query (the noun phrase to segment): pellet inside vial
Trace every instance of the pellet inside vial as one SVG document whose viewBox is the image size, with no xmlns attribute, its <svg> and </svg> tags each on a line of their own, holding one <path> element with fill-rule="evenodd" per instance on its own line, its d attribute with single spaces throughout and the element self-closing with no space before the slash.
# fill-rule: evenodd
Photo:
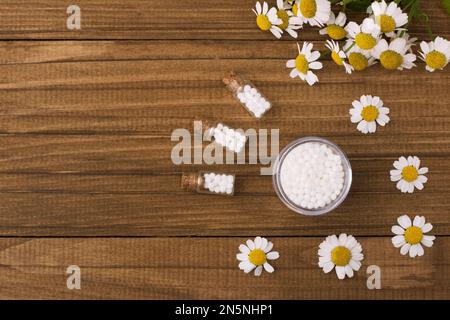
<svg viewBox="0 0 450 320">
<path fill-rule="evenodd" d="M 255 117 L 259 118 L 271 107 L 270 103 L 265 99 L 257 89 L 247 84 L 238 92 L 237 96 L 239 100 Z"/>
<path fill-rule="evenodd" d="M 209 173 L 205 173 L 204 176 L 204 187 L 210 191 L 210 192 L 231 194 L 233 193 L 234 183 L 234 177 L 233 175 L 221 174 L 211 173 L 213 172 Z"/>
<path fill-rule="evenodd" d="M 345 175 L 341 157 L 335 153 L 330 147 L 322 143 L 312 142 L 308 142 L 299 145 L 290 151 L 286 156 L 282 164 L 280 172 L 280 180 L 282 189 L 290 200 L 300 207 L 310 210 L 322 208 L 328 205 L 338 197 L 344 186 L 344 181 Z"/>
</svg>

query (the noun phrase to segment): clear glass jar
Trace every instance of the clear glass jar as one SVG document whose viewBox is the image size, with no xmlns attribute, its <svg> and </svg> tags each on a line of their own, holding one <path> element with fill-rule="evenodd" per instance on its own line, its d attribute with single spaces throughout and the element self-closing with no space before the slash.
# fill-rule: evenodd
<svg viewBox="0 0 450 320">
<path fill-rule="evenodd" d="M 332 142 L 326 139 L 318 137 L 305 137 L 296 140 L 287 145 L 280 153 L 275 161 L 273 175 L 272 177 L 274 190 L 282 202 L 290 209 L 298 213 L 311 216 L 321 215 L 330 212 L 339 206 L 346 198 L 350 189 L 352 181 L 352 169 L 349 160 L 341 148 Z M 300 145 L 310 142 L 313 142 L 325 145 L 332 150 L 333 154 L 339 156 L 342 164 L 344 175 L 343 187 L 340 192 L 333 201 L 322 207 L 315 209 L 309 209 L 302 207 L 294 202 L 291 198 L 288 197 L 282 185 L 281 178 L 281 171 L 287 155 Z"/>
<path fill-rule="evenodd" d="M 259 119 L 271 108 L 271 104 L 269 100 L 248 80 L 242 76 L 237 74 L 231 71 L 227 76 L 223 78 L 223 81 L 230 92 L 232 92 L 235 98 L 245 109 L 249 113 L 253 116 Z"/>
<path fill-rule="evenodd" d="M 235 174 L 225 173 L 218 173 L 207 171 L 200 171 L 196 173 L 183 173 L 181 181 L 181 187 L 186 190 L 203 194 L 209 194 L 230 196 L 234 196 Z"/>
<path fill-rule="evenodd" d="M 217 121 L 203 121 L 202 123 L 205 134 L 205 138 L 209 139 L 214 141 L 221 146 L 226 148 L 232 152 L 239 153 L 244 150 L 247 137 L 241 130 L 237 130 L 232 128 L 221 122 Z"/>
</svg>

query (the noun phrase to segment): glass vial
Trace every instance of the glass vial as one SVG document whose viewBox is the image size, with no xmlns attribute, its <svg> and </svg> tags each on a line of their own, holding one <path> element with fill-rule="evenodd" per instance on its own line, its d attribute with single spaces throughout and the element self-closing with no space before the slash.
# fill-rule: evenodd
<svg viewBox="0 0 450 320">
<path fill-rule="evenodd" d="M 218 144 L 226 148 L 231 151 L 236 153 L 240 153 L 245 148 L 245 144 L 247 139 L 246 135 L 239 130 L 236 130 L 220 122 L 203 121 L 202 123 L 205 134 L 205 138 L 213 140 Z"/>
<path fill-rule="evenodd" d="M 207 194 L 224 195 L 230 196 L 234 195 L 234 191 L 235 175 L 233 174 L 217 173 L 205 171 L 200 171 L 196 173 L 183 173 L 181 181 L 181 187 L 186 190 L 203 194 Z"/>
<path fill-rule="evenodd" d="M 251 82 L 240 75 L 233 72 L 230 72 L 227 76 L 223 78 L 223 83 L 227 86 L 228 90 L 232 92 L 234 96 L 247 111 L 253 116 L 259 119 L 271 108 L 271 103 L 267 99 Z"/>
</svg>

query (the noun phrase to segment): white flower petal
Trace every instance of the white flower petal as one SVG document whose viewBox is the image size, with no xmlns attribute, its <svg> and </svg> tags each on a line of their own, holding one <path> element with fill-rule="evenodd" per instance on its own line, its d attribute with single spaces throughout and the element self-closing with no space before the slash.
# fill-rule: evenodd
<svg viewBox="0 0 450 320">
<path fill-rule="evenodd" d="M 262 273 L 263 268 L 262 266 L 258 266 L 255 270 L 254 275 L 256 276 L 260 276 Z"/>
<path fill-rule="evenodd" d="M 268 273 L 272 273 L 274 272 L 274 268 L 267 262 L 265 262 L 263 266 L 264 266 L 264 268 Z"/>
<path fill-rule="evenodd" d="M 279 258 L 279 253 L 275 251 L 267 253 L 266 257 L 267 257 L 268 260 L 275 260 Z"/>
<path fill-rule="evenodd" d="M 402 255 L 406 255 L 408 252 L 411 246 L 411 245 L 407 243 L 401 247 L 400 252 Z"/>
<path fill-rule="evenodd" d="M 239 247 L 240 252 L 241 252 L 245 254 L 249 254 L 250 252 L 250 250 L 246 245 L 242 244 Z"/>
<path fill-rule="evenodd" d="M 410 217 L 406 215 L 401 215 L 397 220 L 397 221 L 402 228 L 405 229 L 406 229 L 412 226 L 412 223 Z"/>
<path fill-rule="evenodd" d="M 345 278 L 345 267 L 341 266 L 336 266 L 335 268 L 338 279 L 342 280 L 343 279 Z"/>
<path fill-rule="evenodd" d="M 399 235 L 403 235 L 405 232 L 405 230 L 399 226 L 395 225 L 393 226 L 392 226 L 391 230 L 394 234 Z"/>
<path fill-rule="evenodd" d="M 426 233 L 432 230 L 433 228 L 432 224 L 430 223 L 425 223 L 422 228 L 422 232 L 425 233 Z"/>
</svg>

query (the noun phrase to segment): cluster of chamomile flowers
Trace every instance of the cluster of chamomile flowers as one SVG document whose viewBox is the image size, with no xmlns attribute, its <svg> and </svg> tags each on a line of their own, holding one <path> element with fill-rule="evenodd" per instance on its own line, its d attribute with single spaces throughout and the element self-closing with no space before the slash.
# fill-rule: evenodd
<svg viewBox="0 0 450 320">
<path fill-rule="evenodd" d="M 326 47 L 330 50 L 332 60 L 349 74 L 355 71 L 361 71 L 378 62 L 387 70 L 397 70 L 410 69 L 415 66 L 416 56 L 412 49 L 418 39 L 410 37 L 407 32 L 408 16 L 395 2 L 374 1 L 367 10 L 369 17 L 365 18 L 361 24 L 351 21 L 347 23 L 347 18 L 345 12 L 340 12 L 336 15 L 331 9 L 331 3 L 327 0 L 277 0 L 276 7 L 269 8 L 268 2 L 257 2 L 253 11 L 256 15 L 256 24 L 262 31 L 269 31 L 278 39 L 285 32 L 296 39 L 298 35 L 298 30 L 307 24 L 321 28 L 319 33 L 332 39 L 326 41 Z M 313 51 L 312 43 L 304 42 L 302 46 L 298 45 L 298 54 L 296 58 L 287 61 L 286 66 L 291 69 L 290 76 L 293 78 L 298 77 L 310 85 L 314 84 L 319 81 L 314 71 L 322 69 L 323 65 L 318 60 L 321 55 L 319 51 Z M 437 36 L 432 42 L 421 41 L 420 45 L 419 58 L 425 62 L 427 71 L 442 70 L 450 60 L 450 41 Z"/>
</svg>

